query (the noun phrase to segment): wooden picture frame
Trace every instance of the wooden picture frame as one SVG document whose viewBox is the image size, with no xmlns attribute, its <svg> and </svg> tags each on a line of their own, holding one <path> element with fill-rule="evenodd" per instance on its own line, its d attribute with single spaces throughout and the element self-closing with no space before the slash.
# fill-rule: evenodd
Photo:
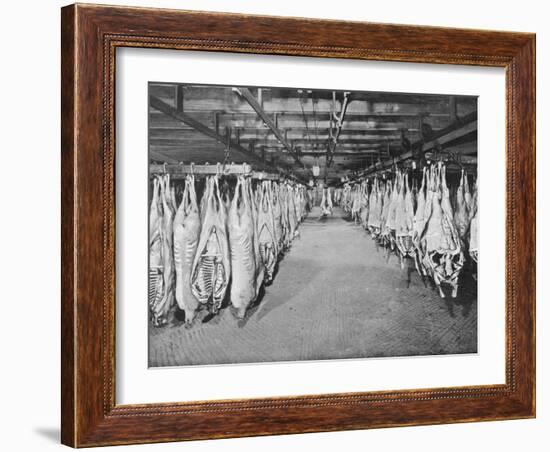
<svg viewBox="0 0 550 452">
<path fill-rule="evenodd" d="M 62 381 L 62 443 L 76 447 L 204 439 L 493 420 L 528 418 L 535 417 L 535 34 L 428 27 L 210 13 L 76 4 L 62 8 Z M 290 397 L 121 406 L 115 403 L 115 115 L 115 50 L 119 47 L 134 47 L 322 57 L 503 67 L 506 71 L 506 383 L 501 385 L 336 394 Z"/>
</svg>

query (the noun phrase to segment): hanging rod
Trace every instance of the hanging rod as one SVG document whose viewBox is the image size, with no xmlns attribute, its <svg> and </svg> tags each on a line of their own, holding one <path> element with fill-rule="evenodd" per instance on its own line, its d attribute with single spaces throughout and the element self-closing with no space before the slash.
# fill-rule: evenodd
<svg viewBox="0 0 550 452">
<path fill-rule="evenodd" d="M 209 164 L 195 165 L 173 164 L 150 164 L 149 171 L 150 176 L 161 174 L 170 174 L 171 178 L 175 180 L 180 179 L 184 179 L 188 174 L 201 175 L 214 175 L 218 174 L 225 175 L 242 175 L 249 176 L 254 179 L 267 180 L 282 180 L 287 178 L 283 175 L 268 173 L 261 171 L 254 171 L 249 164 L 229 164 L 225 165 Z"/>
<path fill-rule="evenodd" d="M 463 171 L 467 174 L 477 176 L 477 157 L 465 156 L 461 156 L 459 161 L 457 160 L 446 158 L 441 161 L 446 165 L 447 173 L 455 173 Z M 350 177 L 345 181 L 341 182 L 336 186 L 342 186 L 348 183 L 360 183 L 365 180 L 372 180 L 385 174 L 390 174 L 395 172 L 395 166 L 384 166 L 377 170 L 366 174 L 363 172 Z M 421 168 L 415 166 L 412 161 L 408 161 L 399 163 L 399 168 L 401 171 L 412 170 L 420 170 Z M 430 166 L 431 163 L 435 163 L 439 161 L 439 157 L 436 157 L 429 153 L 425 154 L 429 163 L 424 166 Z"/>
</svg>

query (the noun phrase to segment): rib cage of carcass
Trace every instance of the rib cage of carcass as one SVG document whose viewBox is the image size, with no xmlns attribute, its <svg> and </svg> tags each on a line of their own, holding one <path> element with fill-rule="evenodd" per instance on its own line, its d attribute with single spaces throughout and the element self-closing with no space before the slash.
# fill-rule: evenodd
<svg viewBox="0 0 550 452">
<path fill-rule="evenodd" d="M 440 284 L 445 283 L 452 287 L 452 297 L 456 297 L 458 288 L 458 279 L 464 264 L 464 255 L 462 249 L 460 237 L 454 221 L 446 179 L 446 172 L 445 167 L 440 163 L 431 167 L 427 179 L 427 191 L 425 211 L 424 215 L 426 223 L 420 238 L 420 249 L 423 254 L 422 263 L 425 270 L 433 279 L 442 297 L 446 297 Z"/>
<path fill-rule="evenodd" d="M 207 179 L 206 186 L 206 191 L 203 195 L 202 225 L 200 237 L 192 269 L 191 283 L 192 291 L 201 304 L 207 305 L 211 313 L 217 313 L 223 301 L 231 273 L 229 258 L 229 249 L 227 233 L 227 218 L 226 207 L 220 194 L 218 176 L 212 176 Z"/>
<path fill-rule="evenodd" d="M 266 283 L 271 283 L 277 261 L 278 253 L 278 244 L 275 233 L 275 222 L 273 206 L 273 199 L 271 183 L 265 180 L 259 189 L 260 197 L 258 219 L 258 233 L 261 259 L 266 271 L 265 280 Z"/>
<path fill-rule="evenodd" d="M 298 234 L 299 223 L 305 218 L 310 206 L 310 197 L 305 188 L 288 183 L 262 181 L 254 185 L 251 177 L 239 176 L 234 184 L 219 174 L 206 178 L 200 203 L 197 198 L 195 177 L 189 174 L 185 178 L 179 207 L 176 202 L 176 190 L 168 174 L 154 178 L 149 223 L 149 306 L 153 325 L 160 326 L 167 324 L 171 312 L 175 306 L 185 313 L 185 323 L 191 324 L 199 311 L 204 309 L 213 314 L 218 312 L 227 296 L 236 316 L 241 319 L 258 296 L 262 285 L 268 284 L 273 280 L 277 262 Z"/>
<path fill-rule="evenodd" d="M 149 303 L 153 324 L 159 326 L 167 323 L 168 314 L 174 303 L 174 267 L 172 246 L 173 242 L 173 232 L 174 204 L 173 193 L 170 189 L 170 179 L 168 175 L 154 179 L 153 196 L 150 208 L 149 253 Z"/>
</svg>

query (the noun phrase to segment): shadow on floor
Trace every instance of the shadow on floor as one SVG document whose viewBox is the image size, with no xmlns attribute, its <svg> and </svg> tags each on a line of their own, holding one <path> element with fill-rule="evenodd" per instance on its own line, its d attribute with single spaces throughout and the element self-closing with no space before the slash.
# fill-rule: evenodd
<svg viewBox="0 0 550 452">
<path fill-rule="evenodd" d="M 260 305 L 258 304 L 256 309 L 259 310 L 257 317 L 258 322 L 271 312 L 276 309 L 293 300 L 303 290 L 307 287 L 307 284 L 314 280 L 315 276 L 321 271 L 322 267 L 311 260 L 296 259 L 290 262 L 300 269 L 300 277 L 301 281 L 296 281 L 292 284 L 285 286 L 278 285 L 276 279 L 271 287 L 270 285 L 271 293 L 272 298 L 269 304 Z M 287 268 L 290 276 L 294 273 L 291 268 Z M 291 277 L 286 279 L 293 279 Z"/>
<path fill-rule="evenodd" d="M 34 429 L 34 432 L 40 436 L 41 436 L 52 442 L 58 443 L 59 445 L 60 441 L 60 429 L 56 427 L 39 427 Z"/>
</svg>

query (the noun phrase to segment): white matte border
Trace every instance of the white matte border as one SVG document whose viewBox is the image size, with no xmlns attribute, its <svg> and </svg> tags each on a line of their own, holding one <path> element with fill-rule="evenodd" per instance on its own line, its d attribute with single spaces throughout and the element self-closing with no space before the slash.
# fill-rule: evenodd
<svg viewBox="0 0 550 452">
<path fill-rule="evenodd" d="M 117 209 L 116 238 L 117 273 L 116 312 L 116 404 L 151 403 L 387 390 L 494 384 L 505 383 L 505 78 L 503 69 L 460 66 L 365 61 L 149 49 L 118 48 L 116 58 L 116 197 Z M 478 354 L 454 355 L 284 363 L 272 363 L 147 369 L 148 336 L 147 319 L 147 176 L 148 172 L 147 135 L 147 85 L 149 81 L 214 84 L 297 87 L 348 90 L 479 95 L 478 123 L 480 214 L 480 254 L 478 302 Z"/>
</svg>

